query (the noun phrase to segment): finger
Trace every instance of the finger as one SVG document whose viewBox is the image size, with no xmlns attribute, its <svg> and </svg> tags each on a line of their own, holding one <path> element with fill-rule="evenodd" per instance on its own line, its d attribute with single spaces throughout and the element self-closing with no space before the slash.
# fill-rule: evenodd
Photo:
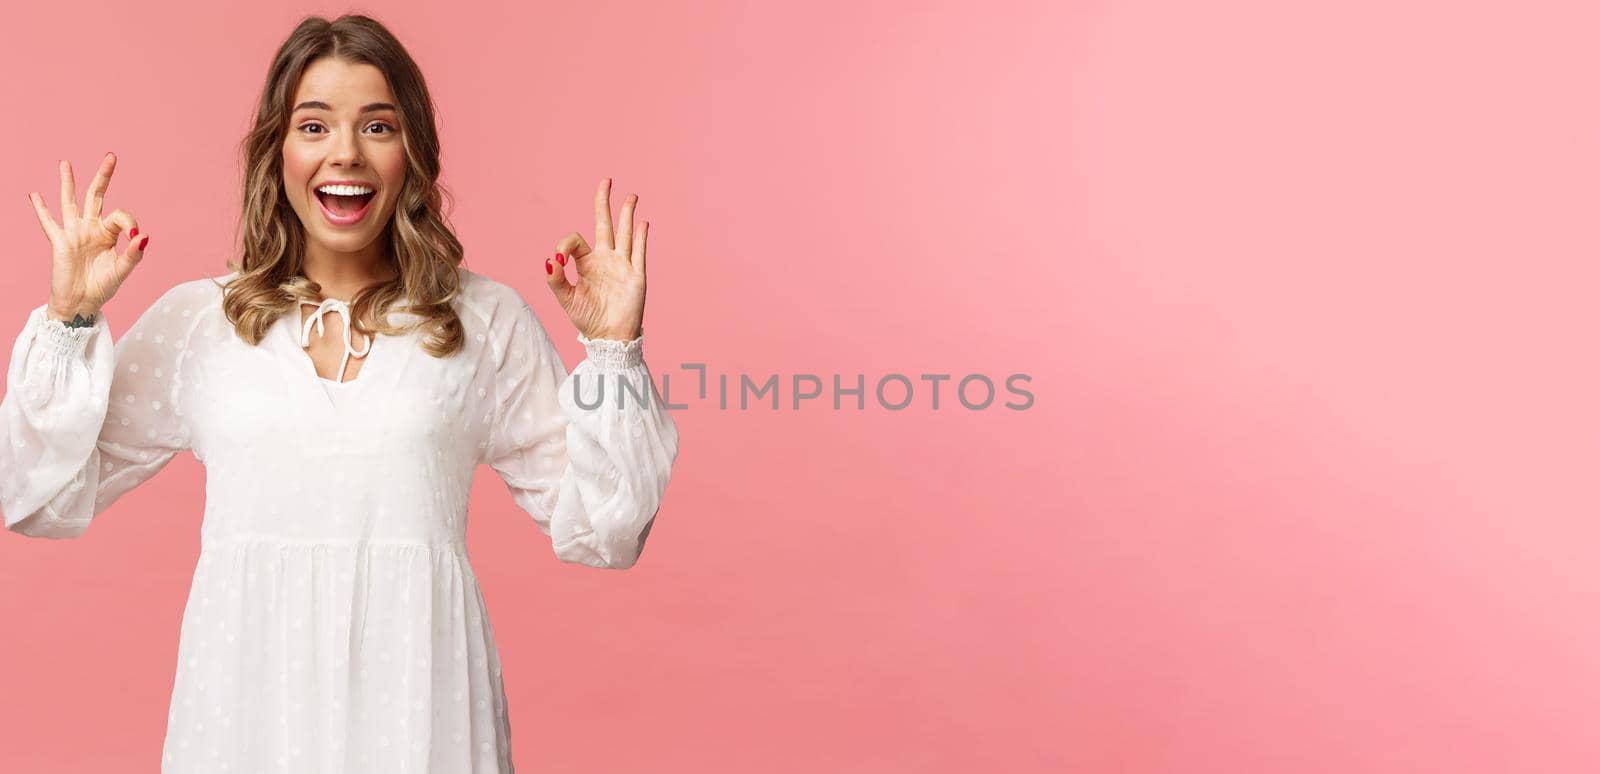
<svg viewBox="0 0 1600 774">
<path fill-rule="evenodd" d="M 615 236 L 617 249 L 625 254 L 629 251 L 634 229 L 634 213 L 638 197 L 631 193 L 625 200 L 620 216 Z"/>
<path fill-rule="evenodd" d="M 573 231 L 568 234 L 558 241 L 555 246 L 555 252 L 565 255 L 568 259 L 568 263 L 572 263 L 582 272 L 587 271 L 587 263 L 577 263 L 577 259 L 583 258 L 592 252 L 591 248 L 579 232 Z"/>
<path fill-rule="evenodd" d="M 121 209 L 117 209 L 100 219 L 101 226 L 114 242 L 123 231 L 130 231 L 130 239 L 137 237 L 137 221 L 132 215 Z"/>
<path fill-rule="evenodd" d="M 649 222 L 644 220 L 633 239 L 631 254 L 631 263 L 634 270 L 642 275 L 645 271 L 645 260 L 646 244 Z"/>
<path fill-rule="evenodd" d="M 547 284 L 564 310 L 568 305 L 575 287 L 567 278 L 564 267 L 556 264 L 554 257 L 545 258 L 545 267 L 547 274 Z"/>
<path fill-rule="evenodd" d="M 75 183 L 70 163 L 65 160 L 60 161 L 62 226 L 69 229 L 79 216 L 76 200 Z"/>
<path fill-rule="evenodd" d="M 119 279 L 125 279 L 138 264 L 142 261 L 151 238 L 147 233 L 138 238 L 131 240 L 127 248 L 122 254 L 118 255 L 115 261 Z"/>
<path fill-rule="evenodd" d="M 30 192 L 29 199 L 34 209 L 42 229 L 49 240 L 54 244 L 60 236 L 60 229 L 44 204 L 40 195 L 35 192 Z"/>
<path fill-rule="evenodd" d="M 104 158 L 87 192 L 83 214 L 85 218 L 98 218 L 101 212 L 105 194 L 116 164 L 116 157 L 108 152 Z"/>
<path fill-rule="evenodd" d="M 595 203 L 596 232 L 595 247 L 605 249 L 614 249 L 613 233 L 609 197 L 611 185 L 611 178 L 606 178 L 601 184 L 596 194 Z"/>
</svg>

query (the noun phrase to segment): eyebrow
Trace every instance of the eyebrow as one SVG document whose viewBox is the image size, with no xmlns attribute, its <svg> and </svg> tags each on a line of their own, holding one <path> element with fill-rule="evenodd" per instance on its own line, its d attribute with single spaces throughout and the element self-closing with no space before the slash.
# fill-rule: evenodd
<svg viewBox="0 0 1600 774">
<path fill-rule="evenodd" d="M 332 107 L 327 103 L 320 101 L 305 101 L 295 106 L 291 112 L 308 109 L 332 110 Z M 396 107 L 393 104 L 385 102 L 379 102 L 366 105 L 360 108 L 359 113 L 365 113 L 386 110 L 391 110 L 398 112 Z"/>
</svg>

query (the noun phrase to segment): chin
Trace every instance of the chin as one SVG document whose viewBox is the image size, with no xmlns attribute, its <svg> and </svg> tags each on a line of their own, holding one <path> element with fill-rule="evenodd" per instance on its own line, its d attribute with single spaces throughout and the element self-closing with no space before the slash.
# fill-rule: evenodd
<svg viewBox="0 0 1600 774">
<path fill-rule="evenodd" d="M 307 239 L 328 252 L 346 254 L 360 252 L 367 249 L 383 237 L 389 226 L 389 219 L 392 213 L 382 213 L 381 217 L 373 217 L 376 213 L 369 213 L 367 217 L 371 222 L 362 224 L 357 228 L 340 228 L 324 221 L 322 213 L 312 204 L 313 212 L 300 214 L 301 224 Z"/>
<path fill-rule="evenodd" d="M 333 234 L 322 233 L 318 234 L 313 234 L 311 238 L 329 252 L 338 253 L 356 253 L 367 249 L 377 241 L 382 231 L 369 234 L 351 234 L 347 233 Z"/>
</svg>

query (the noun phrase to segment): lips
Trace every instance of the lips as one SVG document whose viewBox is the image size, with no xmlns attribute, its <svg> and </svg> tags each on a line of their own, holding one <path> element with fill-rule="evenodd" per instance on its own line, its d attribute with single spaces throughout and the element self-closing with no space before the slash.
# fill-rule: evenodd
<svg viewBox="0 0 1600 774">
<path fill-rule="evenodd" d="M 346 196 L 325 193 L 321 191 L 313 191 L 324 218 L 331 224 L 338 226 L 352 226 L 363 220 L 375 198 L 375 193 L 356 196 Z"/>
</svg>

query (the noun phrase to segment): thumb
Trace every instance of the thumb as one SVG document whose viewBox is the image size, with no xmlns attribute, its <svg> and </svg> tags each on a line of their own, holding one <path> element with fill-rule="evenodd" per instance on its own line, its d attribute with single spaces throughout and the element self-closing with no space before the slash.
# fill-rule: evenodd
<svg viewBox="0 0 1600 774">
<path fill-rule="evenodd" d="M 131 239 L 125 251 L 116 257 L 114 262 L 116 267 L 118 276 L 125 279 L 144 258 L 145 249 L 150 241 L 149 235 L 141 235 L 136 238 Z"/>
<path fill-rule="evenodd" d="M 547 274 L 547 284 L 565 310 L 575 289 L 575 285 L 568 281 L 563 263 L 559 263 L 554 257 L 548 257 L 545 262 L 545 267 Z"/>
</svg>

